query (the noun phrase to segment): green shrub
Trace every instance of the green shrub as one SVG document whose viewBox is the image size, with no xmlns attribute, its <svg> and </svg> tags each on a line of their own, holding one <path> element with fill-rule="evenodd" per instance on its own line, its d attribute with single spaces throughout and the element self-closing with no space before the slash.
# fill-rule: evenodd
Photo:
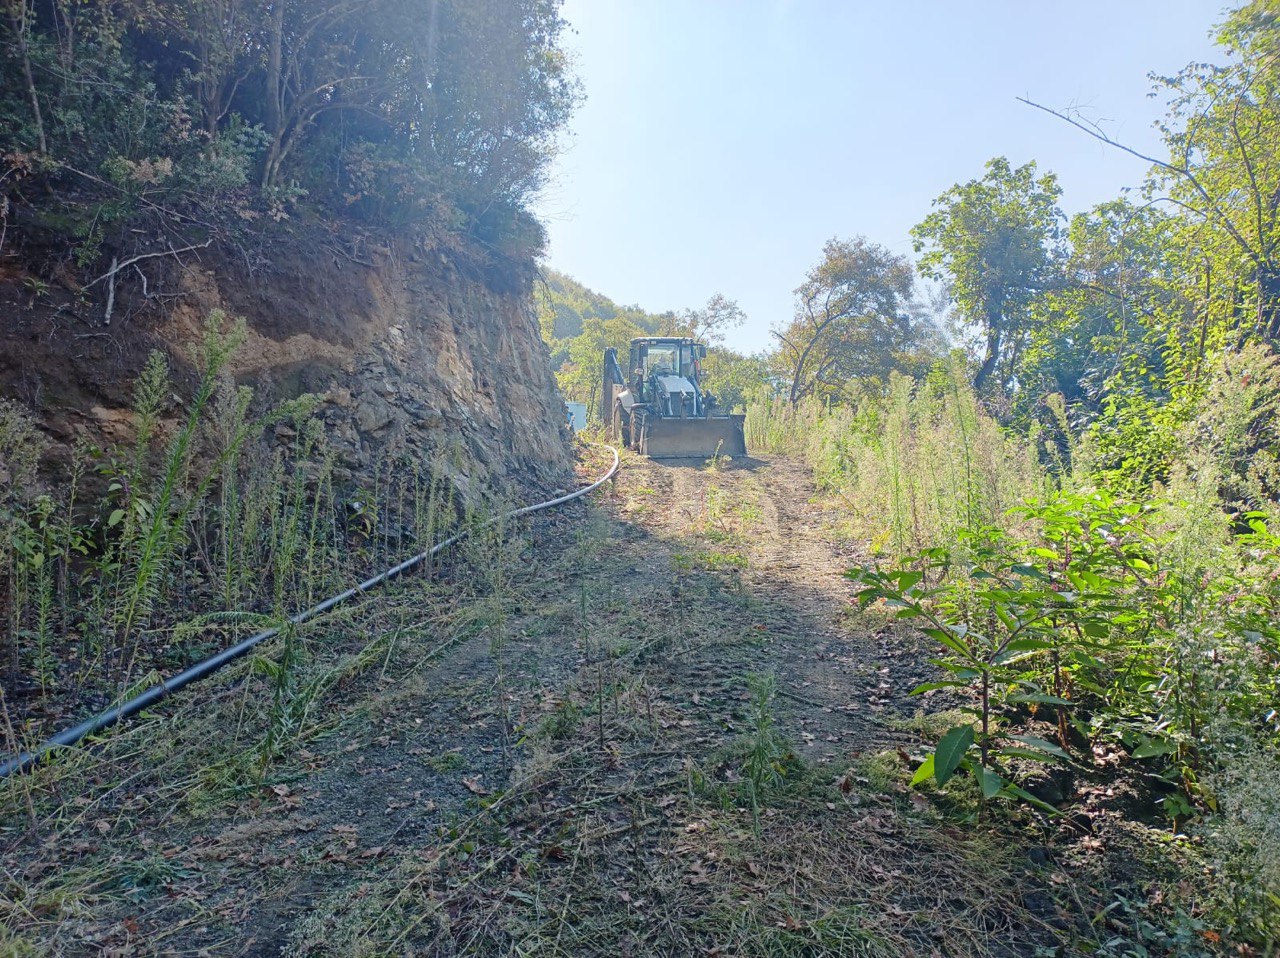
<svg viewBox="0 0 1280 958">
<path fill-rule="evenodd" d="M 1182 798 L 1168 802 L 1170 818 L 1185 818 L 1194 801 L 1208 796 L 1201 779 L 1211 769 L 1225 728 L 1278 743 L 1274 705 L 1280 632 L 1273 572 L 1280 564 L 1280 541 L 1260 513 L 1248 516 L 1248 532 L 1232 534 L 1232 518 L 1221 511 L 1203 514 L 1187 528 L 1167 520 L 1197 515 L 1187 503 L 1126 503 L 1102 491 L 1058 494 L 1028 503 L 1017 511 L 1036 533 L 1018 540 L 996 529 L 962 530 L 955 550 L 940 547 L 898 560 L 888 569 L 867 568 L 850 574 L 863 584 L 862 602 L 886 600 L 898 617 L 923 621 L 925 633 L 942 647 L 936 664 L 949 675 L 915 690 L 950 687 L 972 691 L 978 736 L 952 729 L 938 749 L 946 752 L 945 777 L 963 766 L 968 748 L 977 748 L 984 791 L 1004 794 L 1002 756 L 1043 759 L 1016 744 L 1011 754 L 999 733 L 1000 722 L 1014 723 L 1022 710 L 1053 710 L 1060 740 L 1055 752 L 1039 743 L 1031 751 L 1063 756 L 1072 728 L 1091 745 L 1112 737 L 1182 790 Z M 921 778 L 943 767 L 936 756 Z M 1207 540 L 1221 543 L 1215 550 L 1202 547 Z"/>
</svg>

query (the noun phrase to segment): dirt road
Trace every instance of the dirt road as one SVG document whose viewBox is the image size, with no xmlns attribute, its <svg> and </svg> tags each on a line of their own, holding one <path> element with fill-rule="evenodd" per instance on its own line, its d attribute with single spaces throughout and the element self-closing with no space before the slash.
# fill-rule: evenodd
<svg viewBox="0 0 1280 958">
<path fill-rule="evenodd" d="M 817 504 L 807 469 L 789 460 L 661 463 L 628 457 L 617 481 L 594 502 L 471 542 L 436 579 L 412 581 L 310 629 L 302 638 L 306 668 L 286 688 L 260 660 L 225 679 L 211 701 L 183 698 L 166 714 L 124 729 L 110 744 L 8 791 L 5 810 L 6 926 L 13 939 L 57 954 L 362 955 L 1025 955 L 1054 938 L 1055 909 L 1023 852 L 961 829 L 906 787 L 910 757 L 931 730 L 907 692 L 929 673 L 926 651 L 905 633 L 855 610 L 843 571 L 861 557 L 842 533 L 840 510 Z"/>
</svg>

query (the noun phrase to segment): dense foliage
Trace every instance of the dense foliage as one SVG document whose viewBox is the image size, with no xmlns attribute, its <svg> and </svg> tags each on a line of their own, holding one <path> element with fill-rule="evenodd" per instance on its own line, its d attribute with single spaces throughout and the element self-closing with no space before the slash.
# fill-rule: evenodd
<svg viewBox="0 0 1280 958">
<path fill-rule="evenodd" d="M 829 245 L 823 262 L 797 291 L 797 320 L 783 330 L 779 361 L 796 386 L 753 403 L 747 420 L 749 446 L 762 451 L 806 451 L 821 484 L 839 500 L 873 558 L 850 572 L 864 604 L 885 610 L 934 644 L 936 673 L 915 693 L 951 704 L 949 727 L 920 761 L 912 785 L 970 797 L 981 817 L 1000 799 L 1055 815 L 1082 799 L 1051 783 L 1076 776 L 1136 787 L 1142 798 L 1130 815 L 1157 817 L 1195 841 L 1178 846 L 1213 877 L 1210 887 L 1173 893 L 1156 910 L 1199 931 L 1190 938 L 1149 926 L 1147 938 L 1115 937 L 1104 954 L 1273 954 L 1280 941 L 1280 886 L 1273 866 L 1280 793 L 1280 535 L 1280 285 L 1277 281 L 1280 115 L 1280 2 L 1260 0 L 1229 15 L 1219 34 L 1228 65 L 1196 64 L 1157 84 L 1168 96 L 1164 157 L 1153 157 L 1141 198 L 1123 197 L 1067 219 L 1054 175 L 998 156 L 981 175 L 944 192 L 914 232 L 920 272 L 943 285 L 951 302 L 956 351 L 924 375 L 899 359 L 883 377 L 850 370 L 821 391 L 806 390 L 805 357 L 786 338 L 853 303 L 859 326 L 890 330 L 908 316 L 909 271 L 897 286 L 885 285 L 893 259 L 865 243 Z M 1057 114 L 1089 135 L 1107 137 L 1072 114 Z M 830 267 L 842 259 L 865 265 L 842 274 Z M 874 339 L 859 347 L 865 360 L 878 352 Z"/>
<path fill-rule="evenodd" d="M 542 180 L 556 134 L 579 97 L 561 42 L 559 0 L 163 0 L 110 3 L 93 0 L 6 0 L 0 76 L 0 212 L 10 221 L 30 222 L 76 237 L 79 265 L 88 265 L 147 225 L 161 231 L 226 229 L 264 217 L 284 218 L 300 198 L 344 214 L 392 226 L 423 223 L 471 233 L 487 243 L 537 249 L 542 233 L 523 206 Z"/>
</svg>

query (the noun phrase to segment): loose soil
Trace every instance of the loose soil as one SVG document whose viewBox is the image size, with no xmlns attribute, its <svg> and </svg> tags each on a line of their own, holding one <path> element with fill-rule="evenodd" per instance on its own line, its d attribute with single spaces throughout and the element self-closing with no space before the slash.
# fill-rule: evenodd
<svg viewBox="0 0 1280 958">
<path fill-rule="evenodd" d="M 76 955 L 921 955 L 1071 955 L 1112 893 L 1076 854 L 1080 838 L 1018 811 L 1001 824 L 973 827 L 962 785 L 947 797 L 907 789 L 914 760 L 944 727 L 909 690 L 933 674 L 928 648 L 906 630 L 857 608 L 844 570 L 862 559 L 835 509 L 817 499 L 807 469 L 794 461 L 658 462 L 628 457 L 616 481 L 596 498 L 469 543 L 438 568 L 311 626 L 298 636 L 296 675 L 280 680 L 278 646 L 80 752 L 4 788 L 0 953 Z M 1090 843 L 1124 845 L 1124 831 L 1090 823 Z"/>
</svg>

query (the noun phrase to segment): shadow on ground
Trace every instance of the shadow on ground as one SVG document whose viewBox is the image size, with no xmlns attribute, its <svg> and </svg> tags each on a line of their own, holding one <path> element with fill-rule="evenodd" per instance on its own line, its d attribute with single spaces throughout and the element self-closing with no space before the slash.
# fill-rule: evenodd
<svg viewBox="0 0 1280 958">
<path fill-rule="evenodd" d="M 594 501 L 470 543 L 432 577 L 412 580 L 305 630 L 303 664 L 286 683 L 272 670 L 276 649 L 4 793 L 4 923 L 10 943 L 58 954 L 361 955 L 1026 955 L 1064 940 L 1079 911 L 1022 842 L 1000 841 L 905 788 L 910 757 L 930 731 L 907 692 L 930 673 L 925 651 L 904 632 L 853 610 L 843 569 L 858 558 L 839 535 L 839 518 L 813 502 L 808 473 L 788 461 L 662 462 L 629 459 L 618 480 Z"/>
</svg>

